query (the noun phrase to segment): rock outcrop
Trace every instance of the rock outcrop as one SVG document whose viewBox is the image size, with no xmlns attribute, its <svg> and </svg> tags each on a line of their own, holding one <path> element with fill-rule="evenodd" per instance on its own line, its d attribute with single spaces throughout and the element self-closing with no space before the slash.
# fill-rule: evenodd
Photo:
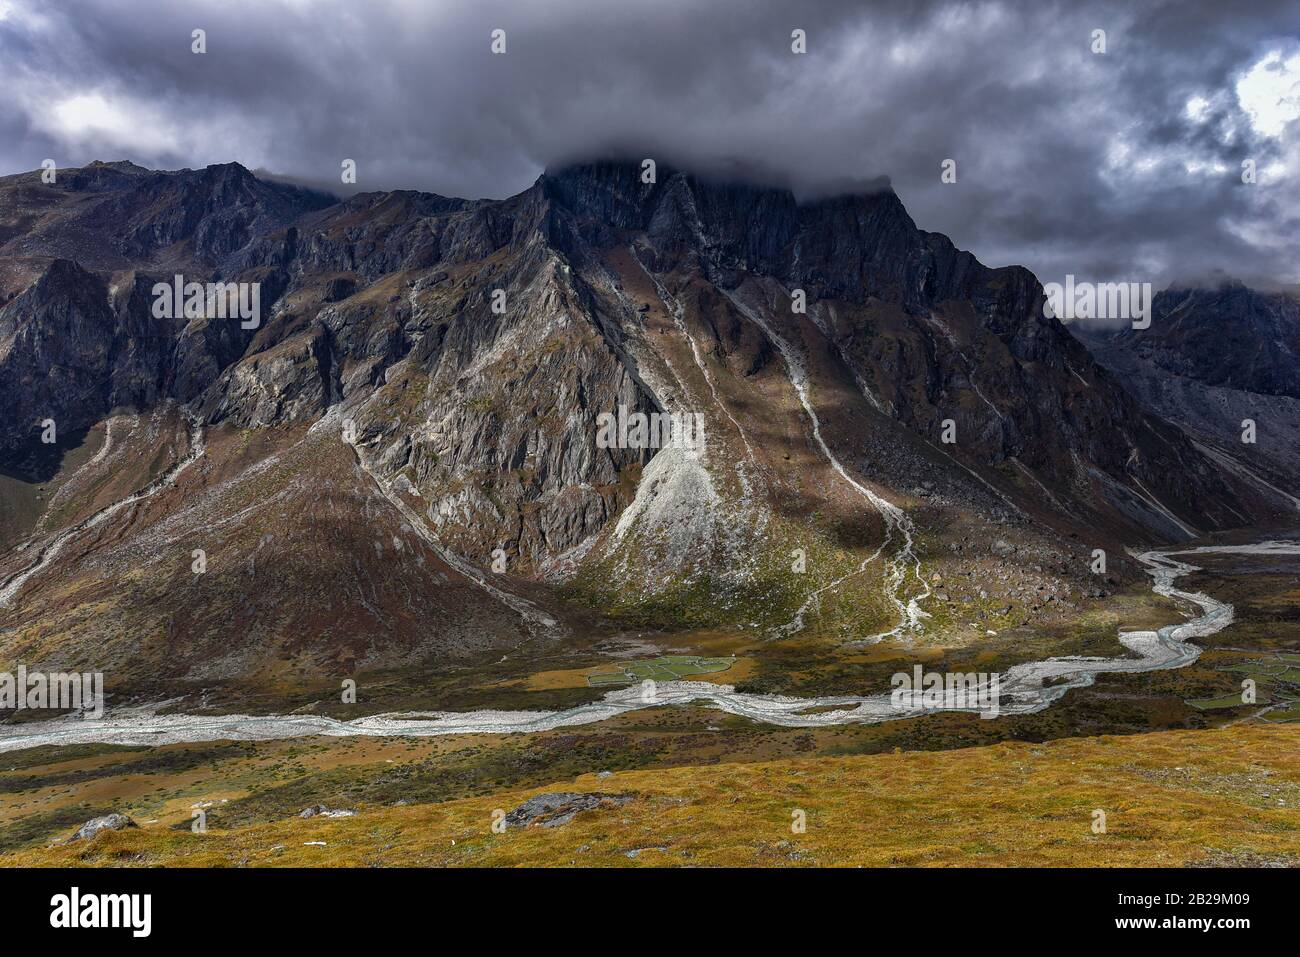
<svg viewBox="0 0 1300 957">
<path fill-rule="evenodd" d="M 551 792 L 532 797 L 506 815 L 504 821 L 506 828 L 520 828 L 534 826 L 549 828 L 561 826 L 570 822 L 581 812 L 596 809 L 611 809 L 623 806 L 635 799 L 633 794 L 609 794 L 598 792 Z"/>
<path fill-rule="evenodd" d="M 113 813 L 108 815 L 89 820 L 76 831 L 69 840 L 71 841 L 90 840 L 103 831 L 114 831 L 139 827 L 129 816 L 119 813 Z"/>
</svg>

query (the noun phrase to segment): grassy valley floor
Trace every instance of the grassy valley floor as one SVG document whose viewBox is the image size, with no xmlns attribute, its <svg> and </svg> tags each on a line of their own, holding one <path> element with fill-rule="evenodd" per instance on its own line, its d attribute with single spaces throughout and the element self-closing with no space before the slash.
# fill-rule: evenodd
<svg viewBox="0 0 1300 957">
<path fill-rule="evenodd" d="M 91 841 L 34 846 L 0 857 L 3 866 L 656 866 L 955 866 L 1093 866 L 1300 865 L 1300 726 L 1239 724 L 1227 728 L 1057 740 L 1040 744 L 1008 742 L 959 750 L 798 759 L 587 774 L 537 787 L 422 805 L 356 805 L 354 817 L 287 818 L 195 834 L 181 821 L 101 834 Z M 493 821 L 537 793 L 571 791 L 635 795 L 629 803 L 583 811 L 568 824 L 493 832 Z M 1094 833 L 1099 811 L 1105 814 L 1105 833 Z"/>
<path fill-rule="evenodd" d="M 1201 659 L 1177 670 L 1103 675 L 1040 712 L 986 721 L 969 714 L 937 714 L 873 725 L 780 728 L 696 706 L 640 710 L 594 724 L 530 734 L 315 738 L 144 746 L 81 745 L 0 753 L 0 865 L 854 865 L 1146 865 L 1300 863 L 1300 569 L 1294 559 L 1203 555 L 1182 586 L 1235 604 L 1233 626 L 1204 640 Z M 344 719 L 384 710 L 555 709 L 594 699 L 613 687 L 678 676 L 734 684 L 743 691 L 811 696 L 888 689 L 891 673 L 921 663 L 929 670 L 989 671 L 1052 654 L 1118 654 L 1117 630 L 1157 626 L 1180 618 L 1174 603 L 1133 587 L 1065 623 L 1003 632 L 976 643 L 848 646 L 807 634 L 774 641 L 729 630 L 622 633 L 614 640 L 545 649 L 429 672 L 417 669 L 366 676 L 361 706 L 341 705 L 335 683 L 286 682 L 282 688 L 209 688 L 179 710 L 327 713 Z M 532 796 L 557 790 L 637 795 L 630 803 L 583 812 L 565 826 L 492 833 L 493 812 L 509 812 Z M 84 821 L 114 812 L 129 814 L 140 829 L 102 835 L 90 842 L 62 843 Z M 302 809 L 319 805 L 356 812 L 353 817 L 301 819 Z M 206 815 L 207 834 L 190 833 L 197 811 Z M 1106 814 L 1106 833 L 1092 832 L 1096 811 Z M 790 830 L 797 810 L 807 819 L 803 834 Z"/>
</svg>

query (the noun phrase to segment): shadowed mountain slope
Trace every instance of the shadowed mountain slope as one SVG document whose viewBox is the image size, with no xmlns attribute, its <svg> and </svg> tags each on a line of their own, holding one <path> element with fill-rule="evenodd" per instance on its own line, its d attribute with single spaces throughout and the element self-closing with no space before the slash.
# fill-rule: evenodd
<svg viewBox="0 0 1300 957">
<path fill-rule="evenodd" d="M 0 448 L 6 474 L 55 494 L 58 510 L 4 493 L 9 551 L 0 558 L 0 659 L 76 663 L 107 659 L 125 675 L 193 681 L 418 665 L 546 646 L 602 631 L 593 610 L 622 624 L 725 625 L 779 635 L 827 629 L 850 641 L 920 637 L 967 625 L 933 576 L 971 573 L 994 555 L 1006 596 L 1026 591 L 1025 574 L 1056 574 L 1082 588 L 1091 547 L 1108 546 L 1123 577 L 1122 545 L 1173 540 L 1267 520 L 1277 500 L 1138 403 L 1057 320 L 1044 317 L 1040 284 L 1023 268 L 989 269 L 939 235 L 917 229 L 892 190 L 801 203 L 787 190 L 715 181 L 660 166 L 656 183 L 642 183 L 639 163 L 596 163 L 546 173 L 527 191 L 503 201 L 466 201 L 407 191 L 359 194 L 343 201 L 261 180 L 234 164 L 165 174 L 115 162 L 62 171 L 52 186 L 33 174 L 0 179 Z M 156 318 L 152 288 L 180 272 L 190 281 L 260 282 L 262 313 L 256 328 L 208 315 Z M 604 448 L 597 417 L 618 411 L 700 416 L 705 442 Z M 75 455 L 88 435 L 117 449 Z M 66 439 L 39 442 L 45 419 Z M 129 449 L 132 481 L 118 479 Z"/>
</svg>

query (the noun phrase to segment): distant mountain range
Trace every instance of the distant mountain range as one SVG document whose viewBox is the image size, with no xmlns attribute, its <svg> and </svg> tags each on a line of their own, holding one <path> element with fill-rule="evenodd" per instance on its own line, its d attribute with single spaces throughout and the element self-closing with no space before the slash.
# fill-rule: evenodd
<svg viewBox="0 0 1300 957">
<path fill-rule="evenodd" d="M 109 658 L 128 678 L 274 683 L 293 673 L 332 674 L 536 648 L 629 625 L 725 625 L 783 634 L 829 626 L 850 635 L 919 634 L 945 620 L 943 577 L 978 560 L 1078 576 L 1092 548 L 1174 540 L 1293 519 L 1296 387 L 1296 302 L 1239 289 L 1163 293 L 1148 331 L 1080 341 L 1044 310 L 1041 284 L 1023 267 L 989 269 L 941 235 L 918 229 L 892 190 L 799 203 L 789 191 L 715 180 L 662 166 L 647 183 L 640 162 L 601 162 L 552 171 L 506 201 L 469 201 L 410 191 L 362 193 L 345 200 L 261 179 L 236 164 L 162 173 L 119 162 L 0 179 L 0 660 L 66 662 Z M 184 281 L 259 283 L 262 314 L 255 328 L 209 315 L 158 317 L 156 286 Z M 599 415 L 620 411 L 702 415 L 705 447 L 609 448 L 597 441 Z M 1258 411 L 1259 446 L 1243 451 L 1229 417 L 1209 411 L 1220 395 Z M 57 442 L 41 442 L 44 422 L 56 424 Z"/>
<path fill-rule="evenodd" d="M 1300 472 L 1300 443 L 1296 436 L 1300 418 L 1300 300 L 1293 294 L 1252 290 L 1237 282 L 1228 282 L 1215 289 L 1168 289 L 1154 297 L 1152 325 L 1144 330 L 1125 329 L 1108 333 L 1073 327 L 1103 365 L 1110 369 L 1144 405 L 1185 428 L 1201 449 L 1225 466 L 1260 484 L 1296 494 Z M 1255 442 L 1242 442 L 1244 421 L 1255 423 Z"/>
</svg>

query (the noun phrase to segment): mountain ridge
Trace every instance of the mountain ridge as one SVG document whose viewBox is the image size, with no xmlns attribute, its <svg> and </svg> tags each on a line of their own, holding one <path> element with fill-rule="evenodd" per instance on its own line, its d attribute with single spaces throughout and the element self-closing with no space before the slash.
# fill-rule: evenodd
<svg viewBox="0 0 1300 957">
<path fill-rule="evenodd" d="M 591 616 L 677 627 L 734 624 L 780 635 L 827 629 L 855 641 L 982 631 L 926 570 L 982 567 L 998 533 L 1016 538 L 1024 568 L 998 582 L 980 615 L 1021 603 L 1047 614 L 1025 589 L 1044 570 L 1086 587 L 1088 542 L 1112 548 L 1117 574 L 1125 575 L 1124 543 L 1177 540 L 1266 520 L 1279 508 L 1272 493 L 1223 468 L 1176 429 L 1143 409 L 1042 306 L 1042 286 L 1022 266 L 990 269 L 940 235 L 918 229 L 893 191 L 799 202 L 790 191 L 718 182 L 662 167 L 649 185 L 632 164 L 593 164 L 556 170 L 508 200 L 462 200 L 411 191 L 364 192 L 339 201 L 262 182 L 239 166 L 158 175 L 102 166 L 44 187 L 35 173 L 0 179 L 0 237 L 0 393 L 7 405 L 0 445 L 10 462 L 33 453 L 33 422 L 52 416 L 69 435 L 123 420 L 157 476 L 188 446 L 184 417 L 195 416 L 207 434 L 203 456 L 170 488 L 116 517 L 26 583 L 0 619 L 0 655 L 36 650 L 53 661 L 111 650 L 146 674 L 158 659 L 122 630 L 157 635 L 175 677 L 217 677 L 278 659 L 310 672 L 444 658 L 519 642 L 551 644 L 593 627 Z M 179 270 L 188 278 L 261 282 L 263 314 L 255 330 L 218 318 L 154 319 L 147 291 Z M 618 410 L 701 413 L 707 424 L 708 448 L 599 448 L 595 417 Z M 26 548 L 57 530 L 12 519 L 0 582 L 21 572 Z M 257 601 L 242 593 L 267 561 L 293 568 L 326 608 L 306 608 L 290 577 L 278 576 Z M 138 594 L 105 588 L 103 569 L 151 569 Z M 412 608 L 444 618 L 458 604 L 456 638 L 424 633 Z M 302 527 L 316 492 L 330 500 L 328 531 Z M 231 614 L 253 628 L 227 649 L 216 638 Z M 223 558 L 196 580 L 188 556 L 197 547 Z M 320 534 L 315 567 L 305 567 L 294 543 Z M 792 551 L 806 552 L 812 571 L 791 573 Z M 1026 613 L 998 611 L 997 624 L 1015 625 Z M 556 624 L 542 631 L 520 601 Z M 361 548 L 369 522 L 385 535 Z M 46 464 L 40 481 L 68 481 Z"/>
</svg>

